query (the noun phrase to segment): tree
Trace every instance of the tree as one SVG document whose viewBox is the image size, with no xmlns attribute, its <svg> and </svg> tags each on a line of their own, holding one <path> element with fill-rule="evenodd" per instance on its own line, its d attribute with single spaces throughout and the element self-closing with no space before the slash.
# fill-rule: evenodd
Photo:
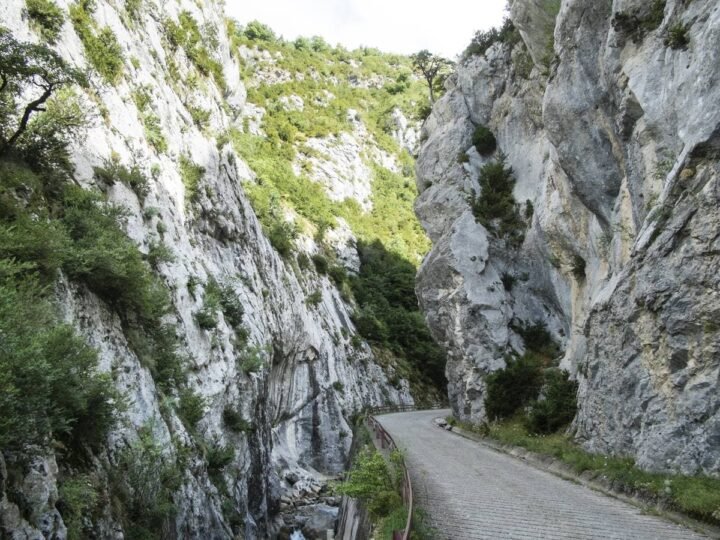
<svg viewBox="0 0 720 540">
<path fill-rule="evenodd" d="M 0 155 L 7 154 L 15 145 L 27 129 L 32 116 L 36 113 L 46 110 L 45 103 L 60 89 L 68 85 L 78 84 L 85 85 L 86 79 L 83 73 L 71 67 L 54 51 L 43 45 L 17 41 L 6 28 L 0 28 Z M 34 97 L 23 106 L 17 103 L 18 97 L 28 88 L 34 91 Z"/>
<path fill-rule="evenodd" d="M 268 26 L 256 20 L 253 20 L 247 24 L 244 33 L 247 38 L 254 41 L 261 41 L 272 42 L 277 39 L 272 29 Z"/>
<path fill-rule="evenodd" d="M 431 105 L 435 100 L 435 87 L 447 77 L 449 70 L 454 64 L 452 61 L 431 53 L 427 50 L 423 50 L 411 56 L 415 71 L 424 77 L 428 85 Z"/>
</svg>

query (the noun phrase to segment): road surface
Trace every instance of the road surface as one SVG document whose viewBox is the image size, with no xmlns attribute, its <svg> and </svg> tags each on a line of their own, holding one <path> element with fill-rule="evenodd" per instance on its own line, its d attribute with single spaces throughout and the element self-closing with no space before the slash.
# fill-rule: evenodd
<svg viewBox="0 0 720 540">
<path fill-rule="evenodd" d="M 466 439 L 434 426 L 433 419 L 448 415 L 450 411 L 436 410 L 382 415 L 377 418 L 404 452 L 411 476 L 416 504 L 426 511 L 436 540 L 497 539 L 537 540 L 542 539 L 655 540 L 698 539 L 704 536 L 658 517 L 645 514 L 638 508 L 533 467 L 513 457 L 503 454 L 477 442 Z"/>
</svg>

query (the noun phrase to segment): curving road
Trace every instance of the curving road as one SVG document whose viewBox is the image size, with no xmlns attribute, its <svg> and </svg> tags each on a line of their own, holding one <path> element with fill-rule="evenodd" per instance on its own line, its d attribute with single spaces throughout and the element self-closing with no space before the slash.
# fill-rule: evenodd
<svg viewBox="0 0 720 540">
<path fill-rule="evenodd" d="M 517 459 L 436 427 L 432 419 L 447 416 L 451 411 L 436 410 L 383 415 L 377 418 L 405 453 L 412 480 L 416 503 L 427 512 L 437 540 L 496 539 L 537 540 L 541 539 L 656 540 L 692 539 L 705 537 L 660 518 L 642 513 L 640 509 L 530 466 Z"/>
</svg>

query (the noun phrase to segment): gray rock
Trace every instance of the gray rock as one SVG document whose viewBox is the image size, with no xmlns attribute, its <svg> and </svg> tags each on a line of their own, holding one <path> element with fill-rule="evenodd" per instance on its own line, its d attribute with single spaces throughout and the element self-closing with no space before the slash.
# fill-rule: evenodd
<svg viewBox="0 0 720 540">
<path fill-rule="evenodd" d="M 579 381 L 578 414 L 572 432 L 588 450 L 633 457 L 646 469 L 719 474 L 720 465 L 718 385 L 720 325 L 717 269 L 720 124 L 720 70 L 710 52 L 720 47 L 720 11 L 712 0 L 683 4 L 669 0 L 661 26 L 636 43 L 612 29 L 612 14 L 635 7 L 639 2 L 604 3 L 585 0 L 564 1 L 554 27 L 542 1 L 514 0 L 510 13 L 524 40 L 514 51 L 498 43 L 481 56 L 461 62 L 424 126 L 417 167 L 419 196 L 415 209 L 434 244 L 418 275 L 417 292 L 435 338 L 448 348 L 449 397 L 455 415 L 464 420 L 484 421 L 484 379 L 487 374 L 504 366 L 504 355 L 524 352 L 524 343 L 512 328 L 515 321 L 545 324 L 565 350 L 561 363 Z M 468 201 L 479 194 L 478 171 L 486 160 L 470 148 L 470 135 L 478 124 L 490 127 L 516 176 L 515 199 L 521 205 L 530 200 L 534 211 L 521 248 L 511 248 L 473 220 Z M 540 68 L 521 74 L 513 62 L 525 45 L 538 64 L 548 35 L 554 35 L 554 60 L 546 77 Z M 679 20 L 688 25 L 690 44 L 686 49 L 671 49 L 662 42 L 668 28 Z M 499 280 L 504 274 L 516 279 L 508 291 Z M 467 152 L 469 160 L 458 164 L 458 152 Z M 584 275 L 573 269 L 584 260 Z"/>
<path fill-rule="evenodd" d="M 351 308 L 326 276 L 300 276 L 271 247 L 241 185 L 257 178 L 229 144 L 222 149 L 208 133 L 222 133 L 236 125 L 260 136 L 263 110 L 248 103 L 238 64 L 226 34 L 224 11 L 217 2 L 183 3 L 171 0 L 159 6 L 142 3 L 143 24 L 128 25 L 123 3 L 99 0 L 93 17 L 116 34 L 125 57 L 139 59 L 137 68 L 127 61 L 125 78 L 115 86 L 104 85 L 96 75 L 92 85 L 102 90 L 92 94 L 108 111 L 107 121 L 92 122 L 85 140 L 72 149 L 77 181 L 84 186 L 93 186 L 93 168 L 113 156 L 125 165 L 135 164 L 149 177 L 150 191 L 143 205 L 128 187 L 118 182 L 107 191 L 109 202 L 127 207 L 126 232 L 144 253 L 158 237 L 158 222 L 165 226 L 164 240 L 174 252 L 174 261 L 160 265 L 159 273 L 171 291 L 172 314 L 167 317 L 182 338 L 179 354 L 188 359 L 190 388 L 205 399 L 206 411 L 192 436 L 179 419 L 156 387 L 149 370 L 131 350 L 119 316 L 87 289 L 62 277 L 55 292 L 63 316 L 99 353 L 101 372 L 112 373 L 117 389 L 127 396 L 127 410 L 94 465 L 99 476 L 148 425 L 170 462 L 175 459 L 177 443 L 191 448 L 191 436 L 234 447 L 235 457 L 223 473 L 228 493 L 222 496 L 210 479 L 202 452 L 192 453 L 174 496 L 176 534 L 184 538 L 230 538 L 234 535 L 224 509 L 231 508 L 242 518 L 244 538 L 259 538 L 277 533 L 274 518 L 283 496 L 285 505 L 298 487 L 324 484 L 328 477 L 344 472 L 352 438 L 348 420 L 362 408 L 390 403 L 413 403 L 406 384 L 395 389 L 365 342 L 354 345 Z M 195 89 L 166 83 L 170 55 L 183 80 L 195 70 L 181 47 L 175 54 L 163 48 L 163 20 L 176 18 L 181 10 L 188 10 L 203 28 L 214 29 L 219 46 L 211 52 L 223 67 L 228 89 L 223 93 L 209 78 Z M 47 534 L 62 539 L 65 529 L 57 509 L 57 468 L 49 455 L 43 472 L 33 469 L 21 488 L 38 519 L 35 524 L 23 521 L 17 508 L 0 490 L 0 513 L 4 526 L 31 539 Z M 329 159 L 316 165 L 334 174 L 329 188 L 368 204 L 370 171 L 358 156 L 363 152 L 389 168 L 393 160 L 376 147 L 361 123 Z M 235 329 L 218 313 L 219 324 L 211 333 L 198 327 L 194 315 L 203 306 L 203 285 L 211 279 L 231 287 L 244 307 L 249 347 L 257 347 L 265 365 L 249 375 L 239 365 L 248 351 L 234 344 Z M 142 86 L 153 96 L 152 107 L 167 138 L 168 150 L 160 154 L 147 142 L 141 116 L 130 96 Z M 293 77 L 277 66 L 277 55 L 241 47 L 239 53 L 245 62 L 257 64 L 251 84 L 279 84 Z M 0 5 L 0 20 L 20 39 L 37 39 L 27 22 L 24 0 L 10 0 Z M 83 67 L 87 64 L 81 41 L 69 23 L 65 25 L 55 48 L 69 63 Z M 190 205 L 177 164 L 183 155 L 205 169 L 197 199 Z M 255 429 L 243 434 L 232 433 L 222 420 L 227 407 L 237 410 Z M 122 526 L 111 521 L 109 507 L 94 531 L 101 538 L 122 538 Z M 351 269 L 358 269 L 353 237 L 345 236 L 338 243 L 343 262 Z M 193 124 L 187 103 L 211 112 L 206 133 Z M 316 307 L 306 306 L 306 295 L 314 289 L 322 292 L 322 302 Z M 310 254 L 319 248 L 310 237 L 299 240 Z M 304 104 L 291 97 L 284 106 L 299 110 Z M 187 287 L 190 278 L 199 283 L 193 296 Z M 296 474 L 297 482 L 283 482 L 284 473 Z M 153 207 L 157 216 L 146 218 L 144 209 Z M 342 380 L 342 392 L 332 385 Z"/>
</svg>

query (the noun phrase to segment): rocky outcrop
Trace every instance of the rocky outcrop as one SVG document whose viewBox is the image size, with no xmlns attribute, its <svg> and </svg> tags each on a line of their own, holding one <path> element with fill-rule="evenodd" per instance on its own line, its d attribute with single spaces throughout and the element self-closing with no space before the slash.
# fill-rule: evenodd
<svg viewBox="0 0 720 540">
<path fill-rule="evenodd" d="M 98 0 L 93 17 L 100 27 L 108 26 L 117 37 L 125 61 L 123 80 L 111 87 L 94 75 L 91 93 L 82 96 L 95 118 L 85 139 L 73 148 L 77 182 L 88 188 L 103 187 L 110 202 L 127 208 L 126 231 L 144 253 L 158 242 L 165 244 L 173 254 L 156 268 L 172 295 L 172 314 L 166 319 L 176 327 L 192 390 L 205 401 L 204 414 L 192 433 L 174 411 L 178 396 L 160 394 L 147 366 L 141 362 L 125 335 L 119 314 L 84 287 L 61 278 L 55 293 L 63 315 L 100 354 L 99 370 L 112 374 L 116 387 L 125 395 L 128 409 L 93 466 L 103 479 L 124 451 L 148 431 L 171 463 L 184 451 L 181 486 L 172 494 L 176 517 L 167 534 L 184 538 L 258 538 L 272 535 L 283 523 L 278 517 L 283 497 L 317 493 L 326 480 L 344 471 L 352 437 L 348 418 L 364 407 L 389 403 L 412 403 L 407 384 L 390 385 L 385 371 L 376 364 L 370 346 L 355 335 L 350 306 L 327 276 L 299 272 L 273 249 L 247 200 L 241 183 L 254 175 L 229 144 L 219 142 L 230 127 L 257 133 L 263 112 L 245 103 L 245 91 L 225 29 L 222 8 L 214 2 L 167 2 L 160 8 L 142 4 L 138 17 L 130 21 L 121 3 Z M 6 496 L 12 491 L 0 456 L 0 528 L 19 537 L 65 537 L 65 525 L 56 508 L 58 466 L 50 454 L 13 483 L 12 490 L 22 490 L 30 507 L 21 508 Z M 211 55 L 221 64 L 226 86 L 200 76 L 185 52 L 167 47 L 164 21 L 175 20 L 183 9 L 216 38 Z M 203 307 L 206 286 L 213 281 L 231 288 L 243 306 L 247 345 L 235 339 L 235 331 L 220 313 L 215 328 L 201 329 L 195 316 Z M 128 166 L 135 165 L 149 177 L 149 192 L 142 200 L 123 183 L 100 187 L 92 169 L 111 161 Z M 0 18 L 18 39 L 35 40 L 21 0 L 12 0 L 0 6 Z M 86 66 L 82 43 L 67 20 L 54 48 L 73 65 Z M 122 538 L 122 525 L 108 503 L 97 522 L 85 523 L 100 538 Z M 203 447 L 232 447 L 235 458 L 217 474 L 211 476 Z M 150 143 L 144 119 L 152 114 L 167 146 L 161 153 Z M 323 525 L 334 512 L 323 503 L 316 505 L 320 517 L 313 517 L 312 507 L 303 509 L 302 521 Z M 196 194 L 181 176 L 182 163 L 192 163 L 201 174 Z M 249 426 L 241 432 L 229 428 L 224 418 L 225 410 L 234 410 Z M 140 111 L 133 98 L 139 92 L 149 95 L 149 110 Z M 192 111 L 207 111 L 205 126 L 197 126 Z M 350 267 L 358 265 L 357 252 L 344 254 Z M 306 302 L 307 295 L 319 290 L 319 302 Z M 251 355 L 256 365 L 251 369 L 243 365 Z M 353 239 L 345 235 L 343 250 Z"/>
<path fill-rule="evenodd" d="M 525 349 L 517 327 L 538 322 L 546 326 L 565 351 L 561 363 L 580 383 L 574 436 L 591 451 L 633 456 L 643 468 L 720 474 L 719 328 L 717 324 L 718 206 L 719 69 L 711 54 L 720 42 L 720 11 L 713 1 L 667 2 L 662 13 L 650 12 L 648 3 L 617 0 L 611 4 L 586 0 L 564 0 L 554 25 L 548 25 L 548 3 L 515 0 L 510 9 L 523 41 L 515 45 L 496 43 L 483 55 L 463 60 L 424 126 L 417 170 L 420 195 L 415 208 L 434 245 L 418 276 L 417 291 L 435 337 L 451 351 L 447 371 L 452 408 L 462 420 L 484 421 L 484 376 L 505 365 L 504 354 Z M 472 146 L 471 136 L 478 124 L 490 127 L 517 180 L 513 193 L 522 213 L 527 210 L 523 244 L 516 248 L 475 221 L 471 208 L 472 198 L 481 196 L 478 180 L 480 166 L 497 156 L 481 157 Z M 543 58 L 540 53 L 547 42 L 553 44 L 553 55 Z"/>
</svg>

